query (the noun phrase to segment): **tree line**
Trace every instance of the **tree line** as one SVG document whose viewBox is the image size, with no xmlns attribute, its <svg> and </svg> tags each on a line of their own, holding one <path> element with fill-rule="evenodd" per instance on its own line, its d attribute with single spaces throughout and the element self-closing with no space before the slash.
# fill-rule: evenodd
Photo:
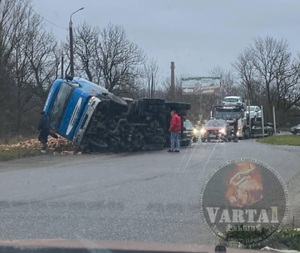
<svg viewBox="0 0 300 253">
<path fill-rule="evenodd" d="M 66 69 L 64 75 L 69 73 L 69 40 L 60 45 L 54 35 L 47 30 L 43 18 L 35 12 L 30 0 L 0 0 L 0 123 L 0 139 L 18 135 L 29 135 L 35 133 L 39 114 L 42 109 L 52 82 L 61 76 L 62 65 Z M 75 71 L 76 75 L 85 78 L 106 88 L 117 95 L 134 98 L 150 97 L 188 101 L 192 99 L 183 96 L 179 78 L 176 81 L 176 97 L 171 99 L 170 79 L 161 80 L 158 65 L 155 60 L 148 57 L 141 47 L 129 40 L 123 27 L 112 24 L 102 28 L 84 23 L 74 29 L 74 47 Z M 287 41 L 267 37 L 257 39 L 239 55 L 231 70 L 225 72 L 220 66 L 212 70 L 212 75 L 221 77 L 221 95 L 241 95 L 245 98 L 250 98 L 253 104 L 264 105 L 268 110 L 266 117 L 270 118 L 273 105 L 281 115 L 286 115 L 299 106 L 300 97 L 299 84 L 300 63 L 299 58 L 293 58 L 288 49 Z M 192 113 L 195 120 L 200 113 L 207 114 L 213 104 L 219 97 L 205 97 L 192 101 L 193 107 Z"/>
<path fill-rule="evenodd" d="M 194 103 L 197 108 L 202 107 L 205 117 L 209 117 L 209 112 L 211 109 L 212 100 L 215 104 L 225 96 L 232 95 L 242 96 L 244 100 L 250 100 L 251 105 L 263 106 L 266 122 L 273 122 L 273 107 L 275 107 L 277 124 L 282 127 L 288 127 L 295 124 L 299 124 L 300 109 L 300 60 L 299 53 L 295 58 L 289 50 L 287 41 L 283 39 L 277 39 L 268 36 L 264 38 L 259 37 L 254 39 L 252 43 L 239 54 L 236 60 L 232 65 L 231 70 L 225 70 L 221 67 L 217 67 L 211 71 L 212 76 L 216 76 L 220 77 L 220 93 L 209 96 L 200 96 L 202 103 L 198 102 Z M 184 98 L 189 101 L 196 100 L 192 96 Z M 197 111 L 194 116 L 197 120 Z"/>
</svg>

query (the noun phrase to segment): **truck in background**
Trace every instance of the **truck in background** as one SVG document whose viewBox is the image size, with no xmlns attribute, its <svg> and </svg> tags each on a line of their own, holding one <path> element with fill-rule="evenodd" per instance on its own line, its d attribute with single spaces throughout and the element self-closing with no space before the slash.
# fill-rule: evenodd
<svg viewBox="0 0 300 253">
<path fill-rule="evenodd" d="M 59 79 L 55 80 L 49 92 L 44 108 L 45 113 L 49 117 L 52 130 L 56 133 L 73 142 L 78 149 L 88 152 L 91 151 L 102 151 L 107 150 L 115 152 L 146 150 L 159 150 L 164 148 L 167 143 L 168 137 L 168 116 L 172 109 L 176 109 L 183 119 L 188 111 L 192 107 L 188 103 L 167 103 L 162 99 L 142 99 L 136 100 L 128 99 L 123 99 L 111 93 L 106 89 L 82 78 L 70 78 L 68 79 Z"/>
<path fill-rule="evenodd" d="M 226 120 L 228 124 L 232 123 L 234 118 L 238 120 L 238 128 L 237 137 L 240 139 L 247 139 L 251 137 L 269 136 L 274 134 L 274 128 L 268 124 L 264 124 L 264 131 L 262 125 L 261 118 L 257 121 L 256 118 L 250 118 L 247 114 L 245 110 L 244 106 L 230 106 L 218 105 L 214 107 L 212 113 L 212 117 L 216 119 L 222 119 Z"/>
</svg>

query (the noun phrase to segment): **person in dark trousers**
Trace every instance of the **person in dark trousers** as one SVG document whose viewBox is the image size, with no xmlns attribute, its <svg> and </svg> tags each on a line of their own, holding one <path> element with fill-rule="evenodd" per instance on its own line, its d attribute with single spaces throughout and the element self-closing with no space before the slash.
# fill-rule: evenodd
<svg viewBox="0 0 300 253">
<path fill-rule="evenodd" d="M 236 117 L 233 122 L 234 123 L 231 123 L 233 127 L 234 133 L 234 141 L 237 142 L 238 141 L 237 137 L 238 125 L 238 120 Z"/>
<path fill-rule="evenodd" d="M 39 133 L 38 140 L 41 142 L 42 146 L 42 151 L 45 151 L 47 148 L 48 136 L 50 133 L 50 123 L 48 117 L 46 116 L 44 111 L 41 112 L 41 117 L 39 121 L 38 128 Z"/>
<path fill-rule="evenodd" d="M 168 152 L 180 152 L 180 142 L 179 137 L 181 130 L 181 124 L 182 126 L 181 118 L 174 109 L 171 112 L 171 118 L 169 130 L 170 134 L 170 150 L 169 148 Z"/>
</svg>

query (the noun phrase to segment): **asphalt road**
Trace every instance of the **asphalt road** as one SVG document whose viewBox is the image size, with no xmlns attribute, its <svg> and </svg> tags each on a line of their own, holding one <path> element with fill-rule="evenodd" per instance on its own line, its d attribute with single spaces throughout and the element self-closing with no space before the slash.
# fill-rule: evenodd
<svg viewBox="0 0 300 253">
<path fill-rule="evenodd" d="M 286 183 L 288 187 L 292 212 L 287 221 L 291 221 L 290 216 L 299 214 L 300 170 L 300 147 L 278 146 L 271 146 L 257 143 L 253 140 L 245 140 L 238 143 L 199 143 L 181 150 L 181 153 L 167 153 L 166 150 L 147 153 L 84 155 L 66 156 L 59 155 L 55 156 L 49 155 L 0 163 L 0 239 L 54 239 L 65 238 L 69 239 L 112 240 L 182 243 L 213 244 L 217 243 L 216 239 L 202 221 L 199 205 L 201 187 L 213 170 L 226 161 L 237 158 L 249 158 L 256 159 L 268 164 L 276 170 Z M 300 221 L 296 219 L 294 224 L 300 227 Z"/>
</svg>

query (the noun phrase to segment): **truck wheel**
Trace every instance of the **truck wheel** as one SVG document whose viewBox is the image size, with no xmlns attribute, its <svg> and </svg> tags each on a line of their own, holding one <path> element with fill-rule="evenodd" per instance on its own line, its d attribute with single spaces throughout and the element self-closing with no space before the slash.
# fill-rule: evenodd
<svg viewBox="0 0 300 253">
<path fill-rule="evenodd" d="M 150 144 L 164 144 L 165 142 L 165 138 L 162 136 L 149 136 L 146 140 L 147 143 Z"/>
</svg>

